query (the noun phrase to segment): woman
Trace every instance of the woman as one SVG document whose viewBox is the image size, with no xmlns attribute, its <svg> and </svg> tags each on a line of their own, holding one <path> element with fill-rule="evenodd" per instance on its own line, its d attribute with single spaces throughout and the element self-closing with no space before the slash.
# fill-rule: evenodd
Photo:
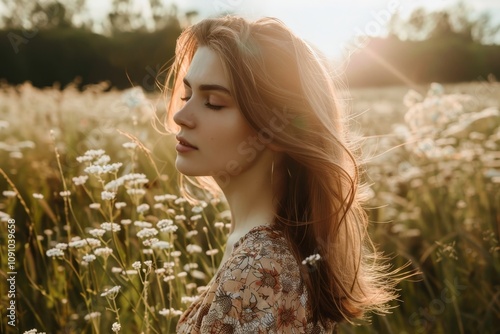
<svg viewBox="0 0 500 334">
<path fill-rule="evenodd" d="M 177 329 L 180 333 L 332 333 L 336 323 L 362 317 L 368 311 L 387 312 L 387 303 L 395 298 L 394 281 L 375 260 L 375 252 L 368 245 L 366 232 L 367 218 L 360 205 L 360 189 L 357 163 L 349 148 L 350 144 L 328 65 L 322 56 L 294 34 L 277 19 L 265 18 L 252 23 L 240 17 L 229 17 L 205 20 L 185 30 L 177 41 L 176 57 L 167 82 L 173 83 L 168 110 L 170 128 L 178 134 L 176 167 L 184 176 L 196 176 L 202 186 L 213 190 L 214 181 L 223 192 L 232 213 L 231 229 L 222 263 L 206 290 L 180 318 Z"/>
</svg>

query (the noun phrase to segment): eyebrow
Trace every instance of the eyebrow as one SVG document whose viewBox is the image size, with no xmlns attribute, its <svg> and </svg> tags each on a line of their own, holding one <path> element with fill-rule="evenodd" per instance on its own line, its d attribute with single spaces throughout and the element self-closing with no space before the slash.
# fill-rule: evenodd
<svg viewBox="0 0 500 334">
<path fill-rule="evenodd" d="M 219 91 L 224 93 L 228 95 L 231 95 L 230 91 L 226 88 L 223 86 L 215 84 L 203 84 L 198 87 L 198 89 L 201 91 Z M 190 88 L 192 88 L 191 84 L 189 82 L 185 77 L 183 80 L 183 83 Z"/>
</svg>

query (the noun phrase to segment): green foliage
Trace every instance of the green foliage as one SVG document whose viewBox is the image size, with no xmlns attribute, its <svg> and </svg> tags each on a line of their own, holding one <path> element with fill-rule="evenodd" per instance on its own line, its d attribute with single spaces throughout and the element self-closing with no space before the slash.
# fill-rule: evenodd
<svg viewBox="0 0 500 334">
<path fill-rule="evenodd" d="M 424 41 L 404 41 L 394 38 L 381 39 L 377 38 L 371 39 L 365 48 L 359 50 L 351 56 L 346 72 L 346 76 L 351 86 L 369 86 L 405 84 L 419 84 L 433 82 L 456 82 L 476 80 L 486 77 L 491 74 L 500 77 L 500 64 L 497 60 L 500 56 L 500 45 L 484 45 L 471 42 L 467 43 L 457 37 L 447 37 L 445 38 L 436 38 Z"/>
<path fill-rule="evenodd" d="M 0 31 L 0 47 L 3 51 L 0 55 L 0 62 L 9 66 L 2 66 L 0 70 L 0 77 L 13 84 L 18 84 L 28 80 L 38 87 L 51 86 L 56 82 L 63 86 L 72 82 L 77 78 L 81 86 L 104 81 L 108 81 L 116 88 L 126 88 L 132 85 L 139 85 L 151 92 L 155 89 L 155 79 L 163 84 L 165 67 L 174 54 L 175 42 L 181 30 L 177 20 L 172 20 L 166 27 L 153 33 L 141 32 L 125 32 L 116 34 L 112 37 L 107 37 L 85 30 L 73 28 L 58 28 L 32 31 L 20 30 Z"/>
</svg>

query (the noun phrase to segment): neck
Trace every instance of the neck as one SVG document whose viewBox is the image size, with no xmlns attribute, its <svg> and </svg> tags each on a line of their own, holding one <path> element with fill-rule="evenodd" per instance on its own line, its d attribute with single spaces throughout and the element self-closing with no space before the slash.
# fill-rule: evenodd
<svg viewBox="0 0 500 334">
<path fill-rule="evenodd" d="M 256 161 L 253 162 L 256 164 L 236 176 L 232 176 L 227 185 L 222 189 L 229 205 L 232 217 L 230 234 L 238 238 L 242 236 L 251 229 L 257 226 L 262 225 L 271 224 L 275 214 L 275 206 L 273 200 L 273 193 L 271 183 L 277 181 L 271 178 L 272 152 L 262 152 L 262 156 Z"/>
</svg>

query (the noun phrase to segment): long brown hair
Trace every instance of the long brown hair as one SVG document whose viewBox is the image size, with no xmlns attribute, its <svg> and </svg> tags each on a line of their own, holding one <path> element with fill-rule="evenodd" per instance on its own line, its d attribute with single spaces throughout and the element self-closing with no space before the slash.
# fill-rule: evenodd
<svg viewBox="0 0 500 334">
<path fill-rule="evenodd" d="M 343 110 L 340 106 L 330 65 L 321 54 L 295 35 L 277 19 L 265 18 L 252 22 L 231 15 L 221 18 L 207 19 L 186 29 L 177 40 L 176 57 L 167 80 L 171 85 L 168 108 L 169 118 L 177 111 L 182 78 L 199 46 L 206 46 L 219 55 L 229 80 L 235 101 L 249 124 L 258 132 L 268 128 L 272 116 L 288 121 L 285 127 L 272 133 L 273 144 L 286 156 L 277 171 L 283 175 L 280 190 L 275 192 L 278 206 L 274 222 L 284 233 L 299 264 L 309 255 L 318 254 L 322 257 L 314 266 L 302 266 L 302 273 L 310 298 L 314 319 L 323 322 L 330 319 L 338 322 L 362 317 L 367 311 L 388 312 L 388 302 L 396 298 L 394 286 L 397 282 L 380 261 L 367 233 L 368 219 L 361 205 L 361 190 L 358 164 L 352 150 Z M 210 185 L 206 178 L 201 181 L 204 185 Z"/>
</svg>

